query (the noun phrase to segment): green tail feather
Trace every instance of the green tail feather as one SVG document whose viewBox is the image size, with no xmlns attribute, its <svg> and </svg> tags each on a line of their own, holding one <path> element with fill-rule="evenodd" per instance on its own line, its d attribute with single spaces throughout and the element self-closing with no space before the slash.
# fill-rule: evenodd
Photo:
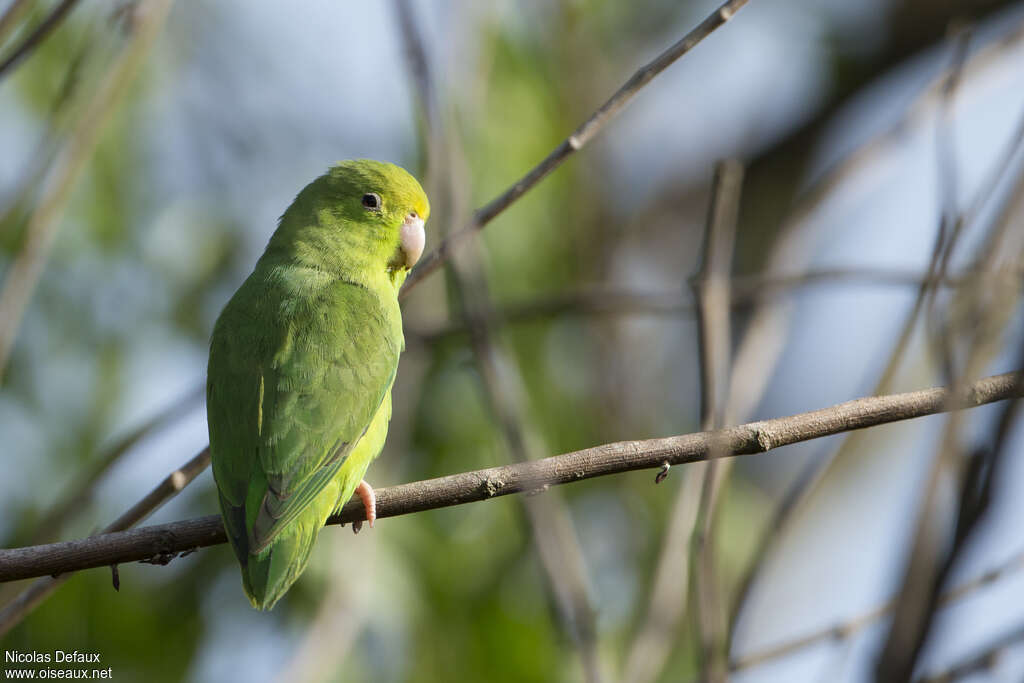
<svg viewBox="0 0 1024 683">
<path fill-rule="evenodd" d="M 310 534 L 300 526 L 294 533 L 282 533 L 268 548 L 256 555 L 250 555 L 242 569 L 243 587 L 253 606 L 262 610 L 269 610 L 278 602 L 302 573 L 308 563 L 317 535 L 316 528 Z"/>
<path fill-rule="evenodd" d="M 232 506 L 221 497 L 221 506 L 227 534 L 233 550 L 240 563 L 244 590 L 253 606 L 263 610 L 269 610 L 278 602 L 302 573 L 307 565 L 321 525 L 316 523 L 316 511 L 311 511 L 312 524 L 295 524 L 289 530 L 278 535 L 268 547 L 256 554 L 249 554 L 248 536 L 245 530 L 245 508 Z"/>
</svg>

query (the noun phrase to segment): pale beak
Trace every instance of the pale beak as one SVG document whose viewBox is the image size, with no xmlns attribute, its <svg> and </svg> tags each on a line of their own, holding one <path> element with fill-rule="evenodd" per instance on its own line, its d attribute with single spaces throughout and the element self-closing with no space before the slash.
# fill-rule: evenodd
<svg viewBox="0 0 1024 683">
<path fill-rule="evenodd" d="M 400 229 L 400 240 L 401 248 L 405 256 L 405 264 L 407 268 L 412 268 L 422 254 L 425 244 L 424 220 L 413 212 L 407 216 Z"/>
</svg>

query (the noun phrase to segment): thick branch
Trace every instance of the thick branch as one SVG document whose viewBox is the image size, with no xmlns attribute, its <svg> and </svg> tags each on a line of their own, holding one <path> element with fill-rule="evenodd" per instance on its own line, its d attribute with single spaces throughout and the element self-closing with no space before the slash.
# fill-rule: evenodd
<svg viewBox="0 0 1024 683">
<path fill-rule="evenodd" d="M 666 462 L 675 465 L 707 460 L 712 441 L 729 456 L 759 453 L 790 444 L 858 429 L 959 409 L 974 407 L 1020 396 L 1021 371 L 984 378 L 968 386 L 957 398 L 946 388 L 935 388 L 885 396 L 857 399 L 815 411 L 727 428 L 715 433 L 706 432 L 648 440 L 611 443 L 540 460 L 490 468 L 385 488 L 377 491 L 378 518 L 390 517 L 484 500 L 514 493 L 537 493 L 551 486 L 627 471 L 660 468 Z M 219 515 L 210 516 L 47 545 L 0 550 L 0 581 L 9 581 L 135 561 L 166 563 L 179 553 L 226 542 Z M 331 518 L 328 523 L 348 523 L 364 519 L 362 503 L 357 500 L 347 504 L 340 515 Z"/>
<path fill-rule="evenodd" d="M 103 530 L 101 536 L 123 531 L 142 521 L 182 490 L 210 465 L 210 449 L 207 447 L 181 467 L 170 473 L 160 484 Z M 0 639 L 4 635 L 67 580 L 71 574 L 61 574 L 55 572 L 44 572 L 38 575 L 45 577 L 37 580 L 0 610 Z M 8 551 L 0 550 L 0 555 Z M 4 560 L 0 557 L 0 567 Z"/>
</svg>

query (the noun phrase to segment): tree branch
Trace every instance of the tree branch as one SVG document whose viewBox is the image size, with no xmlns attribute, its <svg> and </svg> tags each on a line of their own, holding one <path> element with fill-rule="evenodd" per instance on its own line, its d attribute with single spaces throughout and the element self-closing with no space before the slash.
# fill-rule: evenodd
<svg viewBox="0 0 1024 683">
<path fill-rule="evenodd" d="M 725 423 L 726 393 L 730 384 L 732 340 L 729 275 L 731 271 L 744 168 L 737 160 L 721 161 L 716 169 L 714 189 L 703 250 L 701 269 L 693 285 L 697 305 L 696 316 L 701 364 L 701 424 L 704 431 L 719 430 Z M 729 680 L 726 670 L 727 656 L 724 646 L 727 630 L 720 583 L 717 577 L 715 540 L 712 532 L 720 493 L 730 470 L 725 461 L 719 462 L 721 447 L 716 444 L 704 469 L 701 491 L 696 504 L 698 512 L 694 534 L 695 609 L 701 644 L 698 660 L 704 679 L 714 683 Z"/>
<path fill-rule="evenodd" d="M 768 646 L 752 653 L 736 657 L 730 662 L 730 671 L 735 672 L 755 667 L 787 656 L 823 642 L 847 640 L 860 633 L 867 627 L 877 623 L 892 612 L 895 605 L 895 597 L 882 604 L 839 623 L 824 627 L 780 644 Z M 963 598 L 991 585 L 1001 579 L 1024 569 L 1024 551 L 1017 553 L 1001 564 L 947 590 L 939 597 L 937 606 L 944 607 L 955 603 Z"/>
<path fill-rule="evenodd" d="M 655 77 L 688 52 L 709 35 L 728 21 L 749 0 L 728 0 L 686 35 L 637 71 L 597 110 L 543 160 L 503 193 L 475 212 L 468 225 L 450 235 L 433 251 L 421 260 L 409 275 L 399 295 L 401 300 L 423 279 L 439 268 L 451 255 L 452 251 L 472 235 L 479 231 L 572 155 L 584 147 L 616 115 L 629 104 L 635 95 Z"/>
<path fill-rule="evenodd" d="M 14 29 L 18 21 L 20 21 L 23 15 L 29 8 L 29 0 L 13 0 L 0 17 L 0 46 L 3 46 L 8 36 Z"/>
<path fill-rule="evenodd" d="M 563 315 L 659 315 L 672 316 L 693 315 L 696 309 L 693 295 L 677 288 L 670 290 L 632 290 L 596 285 L 544 295 L 535 299 L 507 303 L 496 307 L 492 324 L 497 327 L 509 324 L 527 323 Z M 910 270 L 885 268 L 825 268 L 796 273 L 779 273 L 763 272 L 732 276 L 729 280 L 729 305 L 734 309 L 742 309 L 806 288 L 835 285 L 856 285 L 866 287 L 902 287 L 926 285 L 945 288 L 959 288 L 984 275 L 976 270 L 966 270 L 957 274 L 934 278 Z M 418 326 L 406 325 L 406 335 L 409 340 L 422 344 L 432 344 L 467 331 L 464 321 L 456 320 Z M 1000 268 L 1009 276 L 1024 276 L 1024 263 Z"/>
<path fill-rule="evenodd" d="M 744 607 L 750 590 L 761 572 L 765 560 L 825 479 L 831 476 L 833 465 L 859 446 L 854 435 L 844 441 L 839 447 L 822 454 L 817 463 L 809 463 L 785 496 L 756 551 L 752 562 L 740 582 L 740 589 L 733 608 L 733 624 L 739 624 L 737 617 Z M 999 195 L 998 191 L 1014 168 L 1013 162 L 1024 147 L 1024 115 L 1020 115 L 1008 142 L 991 168 L 960 219 L 964 225 L 976 222 Z M 817 204 L 846 177 L 865 170 L 870 159 L 884 147 L 891 133 L 887 133 L 859 149 L 815 187 L 810 198 L 802 204 L 801 219 L 806 218 Z M 941 93 L 945 74 L 929 86 L 926 97 L 921 98 L 898 125 L 897 129 L 909 129 L 912 123 L 934 110 Z M 964 66 L 965 74 L 988 64 L 1007 48 L 1024 38 L 1024 24 L 1019 24 L 1013 33 L 995 47 L 983 50 Z M 758 346 L 750 350 L 759 357 L 749 364 L 736 360 L 734 375 L 747 385 L 758 369 L 768 365 L 757 351 L 769 345 L 762 339 L 757 339 Z M 947 280 L 948 273 L 940 272 L 938 276 L 928 275 L 917 282 L 919 290 L 938 286 Z M 895 371 L 888 367 L 882 371 L 873 391 L 877 394 L 887 393 L 890 377 Z M 777 264 L 793 269 L 794 256 L 778 250 Z M 978 263 L 969 262 L 972 276 L 957 283 L 956 287 L 968 285 L 973 277 L 988 277 L 978 272 Z M 902 341 L 897 341 L 886 366 L 897 363 Z M 756 316 L 748 326 L 748 330 L 759 324 Z M 797 219 L 790 219 L 789 225 L 798 225 Z M 744 357 L 742 347 L 736 359 Z M 909 325 L 912 321 L 905 319 L 903 325 Z M 930 265 L 927 273 L 935 273 Z M 812 244 L 812 240 L 805 239 L 805 244 Z M 792 229 L 785 234 L 793 235 Z"/>
<path fill-rule="evenodd" d="M 70 518 L 90 502 L 97 483 L 120 459 L 128 453 L 143 439 L 189 412 L 205 396 L 205 384 L 200 384 L 145 422 L 115 441 L 91 464 L 87 464 L 62 498 L 45 513 L 33 532 L 29 541 L 33 543 L 39 543 L 52 539 Z"/>
<path fill-rule="evenodd" d="M 1024 639 L 1024 624 L 1020 624 L 1005 632 L 985 646 L 968 657 L 941 671 L 932 673 L 918 679 L 919 683 L 951 683 L 968 677 L 975 674 L 991 673 L 1003 651 L 1019 645 Z"/>
<path fill-rule="evenodd" d="M 208 446 L 182 466 L 169 474 L 161 483 L 104 529 L 99 536 L 93 536 L 89 538 L 102 538 L 113 533 L 123 531 L 142 521 L 182 490 L 210 464 L 210 453 Z M 42 571 L 28 576 L 42 576 L 0 610 L 0 638 L 4 635 L 67 580 L 71 576 L 60 571 Z M 0 555 L 6 552 L 19 552 L 0 550 Z M 0 557 L 0 567 L 5 563 Z"/>
<path fill-rule="evenodd" d="M 23 315 L 42 274 L 57 233 L 61 218 L 77 181 L 98 145 L 104 128 L 134 80 L 165 21 L 174 0 L 151 0 L 135 10 L 140 12 L 140 20 L 134 27 L 131 39 L 115 60 L 68 138 L 52 176 L 26 226 L 24 243 L 6 271 L 0 295 L 0 381 L 8 362 Z"/>
<path fill-rule="evenodd" d="M 707 432 L 638 441 L 612 443 L 534 461 L 483 469 L 377 490 L 378 519 L 490 499 L 514 493 L 539 493 L 551 486 L 635 470 L 660 468 L 665 462 L 676 465 L 707 460 L 713 443 L 729 456 L 760 453 L 786 445 L 845 432 L 953 410 L 970 408 L 1021 396 L 1024 372 L 1018 371 L 979 379 L 954 397 L 951 391 L 941 387 L 885 396 L 861 398 L 819 410 Z M 0 550 L 0 582 L 29 578 L 135 561 L 167 563 L 179 553 L 227 542 L 219 515 L 210 516 L 47 545 Z M 361 501 L 353 500 L 329 524 L 347 523 L 365 519 Z"/>
<path fill-rule="evenodd" d="M 39 46 L 62 21 L 79 0 L 63 0 L 40 24 L 0 63 L 0 79 Z M 15 2 L 5 14 L 4 19 L 15 16 L 21 11 L 20 3 Z"/>
<path fill-rule="evenodd" d="M 721 162 L 715 171 L 699 270 L 691 281 L 691 297 L 696 304 L 701 384 L 701 428 L 706 431 L 722 427 L 722 402 L 719 398 L 726 391 L 730 349 L 730 301 L 733 285 L 729 277 L 743 168 L 736 162 Z M 686 472 L 678 488 L 653 574 L 652 585 L 644 620 L 638 628 L 626 658 L 623 679 L 643 683 L 655 680 L 662 672 L 678 636 L 678 625 L 686 609 L 690 587 L 690 549 L 692 545 L 700 556 L 700 539 L 692 543 L 700 511 L 712 503 L 703 493 L 709 468 L 697 467 Z M 701 595 L 708 586 L 708 576 L 698 574 L 697 593 Z M 694 563 L 699 570 L 706 569 L 697 559 Z M 702 673 L 705 673 L 706 658 L 702 658 Z M 674 298 L 684 296 L 681 288 Z"/>
</svg>

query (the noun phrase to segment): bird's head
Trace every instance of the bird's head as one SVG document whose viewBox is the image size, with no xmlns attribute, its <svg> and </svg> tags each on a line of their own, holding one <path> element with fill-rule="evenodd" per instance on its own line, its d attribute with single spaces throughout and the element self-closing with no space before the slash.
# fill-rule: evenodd
<svg viewBox="0 0 1024 683">
<path fill-rule="evenodd" d="M 424 225 L 430 214 L 429 201 L 418 181 L 401 167 L 389 163 L 362 159 L 338 163 L 329 171 L 330 187 L 349 228 L 363 231 L 369 249 L 385 259 L 388 268 L 400 268 L 411 269 L 421 256 L 425 245 Z"/>
<path fill-rule="evenodd" d="M 271 243 L 298 260 L 358 277 L 383 270 L 401 277 L 419 260 L 425 245 L 424 224 L 429 217 L 430 207 L 426 195 L 417 180 L 402 168 L 390 163 L 361 159 L 340 162 L 301 191 L 282 218 L 280 226 Z"/>
</svg>

